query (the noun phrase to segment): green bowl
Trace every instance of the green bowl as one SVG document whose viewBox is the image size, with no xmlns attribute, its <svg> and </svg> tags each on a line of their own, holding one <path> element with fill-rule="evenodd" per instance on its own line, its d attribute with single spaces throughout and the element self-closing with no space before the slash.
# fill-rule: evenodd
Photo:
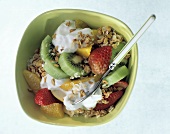
<svg viewBox="0 0 170 134">
<path fill-rule="evenodd" d="M 34 103 L 34 94 L 27 91 L 28 86 L 23 76 L 23 71 L 26 67 L 28 59 L 32 57 L 34 53 L 35 49 L 39 48 L 42 41 L 47 34 L 52 35 L 57 28 L 64 20 L 69 19 L 75 20 L 76 19 L 80 19 L 84 21 L 93 28 L 97 28 L 101 26 L 109 25 L 113 27 L 116 31 L 124 36 L 127 41 L 128 41 L 132 38 L 133 34 L 129 27 L 121 21 L 111 16 L 103 14 L 90 11 L 70 9 L 60 9 L 58 10 L 54 10 L 46 12 L 40 15 L 33 20 L 26 29 L 19 46 L 18 52 L 17 54 L 15 74 L 16 74 L 16 85 L 19 99 L 21 106 L 26 114 L 33 119 L 42 122 L 50 124 L 58 125 L 63 126 L 91 126 L 103 124 L 108 122 L 114 119 L 121 111 L 124 107 L 130 95 L 134 85 L 136 76 L 138 56 L 137 45 L 134 46 L 131 51 L 131 56 L 129 64 L 130 75 L 128 77 L 129 85 L 125 92 L 123 96 L 117 104 L 114 110 L 110 113 L 103 117 L 97 118 L 93 118 L 75 117 L 71 118 L 66 115 L 61 119 L 52 118 L 48 117 L 41 112 L 39 106 Z"/>
</svg>

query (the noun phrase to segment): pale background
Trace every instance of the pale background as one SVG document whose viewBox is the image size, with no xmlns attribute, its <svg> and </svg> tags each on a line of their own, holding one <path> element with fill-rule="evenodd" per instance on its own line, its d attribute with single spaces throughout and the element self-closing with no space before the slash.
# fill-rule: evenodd
<svg viewBox="0 0 170 134">
<path fill-rule="evenodd" d="M 125 133 L 128 134 L 168 134 L 170 131 L 170 69 L 170 61 L 169 59 L 170 55 L 170 18 L 169 14 L 170 12 L 170 4 L 169 0 L 125 0 L 83 0 L 85 1 L 77 0 L 40 0 L 0 0 L 0 68 L 1 73 L 0 84 L 0 134 L 10 134 L 14 133 L 19 134 L 28 134 L 32 133 L 39 134 L 55 133 L 60 134 L 64 133 L 81 134 L 93 133 L 100 134 L 104 133 L 121 134 Z M 152 14 L 156 14 L 157 19 L 151 27 L 138 42 L 139 56 L 138 72 L 136 82 L 130 98 L 127 104 L 119 116 L 112 121 L 104 125 L 93 127 L 64 127 L 44 124 L 33 120 L 24 113 L 19 103 L 15 83 L 15 63 L 18 46 L 19 44 L 25 29 L 34 18 L 43 12 L 54 9 L 60 9 L 62 8 L 75 8 L 95 11 L 107 14 L 118 18 L 126 23 L 131 28 L 133 32 L 136 32 L 146 19 Z"/>
</svg>

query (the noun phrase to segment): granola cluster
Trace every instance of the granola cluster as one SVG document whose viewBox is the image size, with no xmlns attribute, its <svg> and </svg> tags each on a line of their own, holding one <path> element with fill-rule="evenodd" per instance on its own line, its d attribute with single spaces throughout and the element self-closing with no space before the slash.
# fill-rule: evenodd
<svg viewBox="0 0 170 134">
<path fill-rule="evenodd" d="M 28 64 L 27 69 L 32 72 L 35 73 L 39 78 L 40 76 L 40 78 L 45 76 L 46 74 L 46 73 L 43 67 L 42 68 L 43 61 L 40 56 L 40 50 L 38 49 L 37 48 L 33 56 L 28 62 Z"/>
<path fill-rule="evenodd" d="M 70 117 L 74 117 L 83 116 L 86 118 L 90 118 L 94 117 L 99 118 L 97 117 L 102 117 L 111 112 L 114 108 L 114 106 L 111 106 L 109 109 L 105 110 L 98 110 L 98 111 L 91 109 L 92 110 L 88 110 L 80 109 L 82 108 L 72 111 L 74 110 L 70 111 L 65 109 L 67 108 L 64 108 L 64 112 L 70 116 Z"/>
<path fill-rule="evenodd" d="M 98 28 L 97 33 L 97 44 L 100 46 L 111 46 L 116 49 L 119 44 L 119 43 L 123 41 L 123 36 L 115 32 L 115 30 L 109 26 L 105 26 Z"/>
<path fill-rule="evenodd" d="M 77 38 L 73 40 L 73 44 L 76 45 L 78 45 L 78 48 L 83 48 L 88 47 L 94 45 L 94 37 L 93 36 L 88 34 L 83 34 L 81 31 L 80 33 L 79 31 L 78 36 Z"/>
</svg>

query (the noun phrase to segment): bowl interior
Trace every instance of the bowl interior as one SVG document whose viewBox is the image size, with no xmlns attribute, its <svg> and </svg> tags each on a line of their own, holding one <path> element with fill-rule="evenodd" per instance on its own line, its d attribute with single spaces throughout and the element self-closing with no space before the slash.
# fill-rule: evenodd
<svg viewBox="0 0 170 134">
<path fill-rule="evenodd" d="M 137 67 L 137 60 L 138 56 L 137 49 L 137 45 L 134 46 L 131 51 L 131 58 L 129 64 L 130 74 L 128 77 L 129 85 L 124 95 L 118 103 L 115 108 L 112 112 L 103 117 L 97 118 L 93 118 L 75 117 L 71 118 L 67 116 L 61 119 L 57 119 L 48 117 L 41 112 L 39 106 L 34 103 L 34 95 L 27 90 L 28 86 L 23 76 L 22 72 L 26 67 L 28 59 L 32 57 L 35 50 L 40 47 L 41 42 L 47 34 L 51 36 L 60 24 L 65 20 L 70 19 L 74 20 L 76 19 L 80 19 L 84 21 L 93 28 L 96 28 L 102 26 L 108 25 L 112 26 L 115 30 L 123 35 L 127 41 L 131 39 L 133 34 L 126 24 L 115 18 L 102 14 L 94 12 L 81 10 L 66 9 L 62 10 L 53 10 L 42 14 L 35 18 L 30 24 L 27 28 L 24 34 L 20 43 L 17 55 L 16 64 L 16 81 L 18 96 L 22 107 L 26 114 L 32 118 L 38 121 L 51 124 L 66 126 L 89 126 L 102 124 L 108 122 L 114 118 L 118 115 L 125 105 L 129 97 L 134 85 L 136 75 Z"/>
</svg>

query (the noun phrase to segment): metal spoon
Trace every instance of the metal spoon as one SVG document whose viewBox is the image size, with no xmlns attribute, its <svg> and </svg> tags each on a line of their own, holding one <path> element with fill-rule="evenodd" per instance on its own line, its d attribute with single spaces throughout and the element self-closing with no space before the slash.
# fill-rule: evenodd
<svg viewBox="0 0 170 134">
<path fill-rule="evenodd" d="M 150 26 L 154 21 L 155 21 L 156 17 L 153 13 L 153 16 L 152 14 L 139 30 L 133 37 L 123 48 L 116 56 L 113 61 L 109 66 L 109 68 L 105 73 L 95 85 L 94 84 L 94 89 L 92 91 L 88 92 L 85 93 L 87 94 L 83 97 L 75 101 L 76 100 L 72 101 L 72 105 L 75 105 L 83 101 L 93 94 L 95 94 L 102 81 L 104 78 L 105 77 L 109 74 L 109 72 L 115 68 L 117 64 L 119 64 L 121 61 L 131 49 L 132 47 L 144 33 Z"/>
</svg>

